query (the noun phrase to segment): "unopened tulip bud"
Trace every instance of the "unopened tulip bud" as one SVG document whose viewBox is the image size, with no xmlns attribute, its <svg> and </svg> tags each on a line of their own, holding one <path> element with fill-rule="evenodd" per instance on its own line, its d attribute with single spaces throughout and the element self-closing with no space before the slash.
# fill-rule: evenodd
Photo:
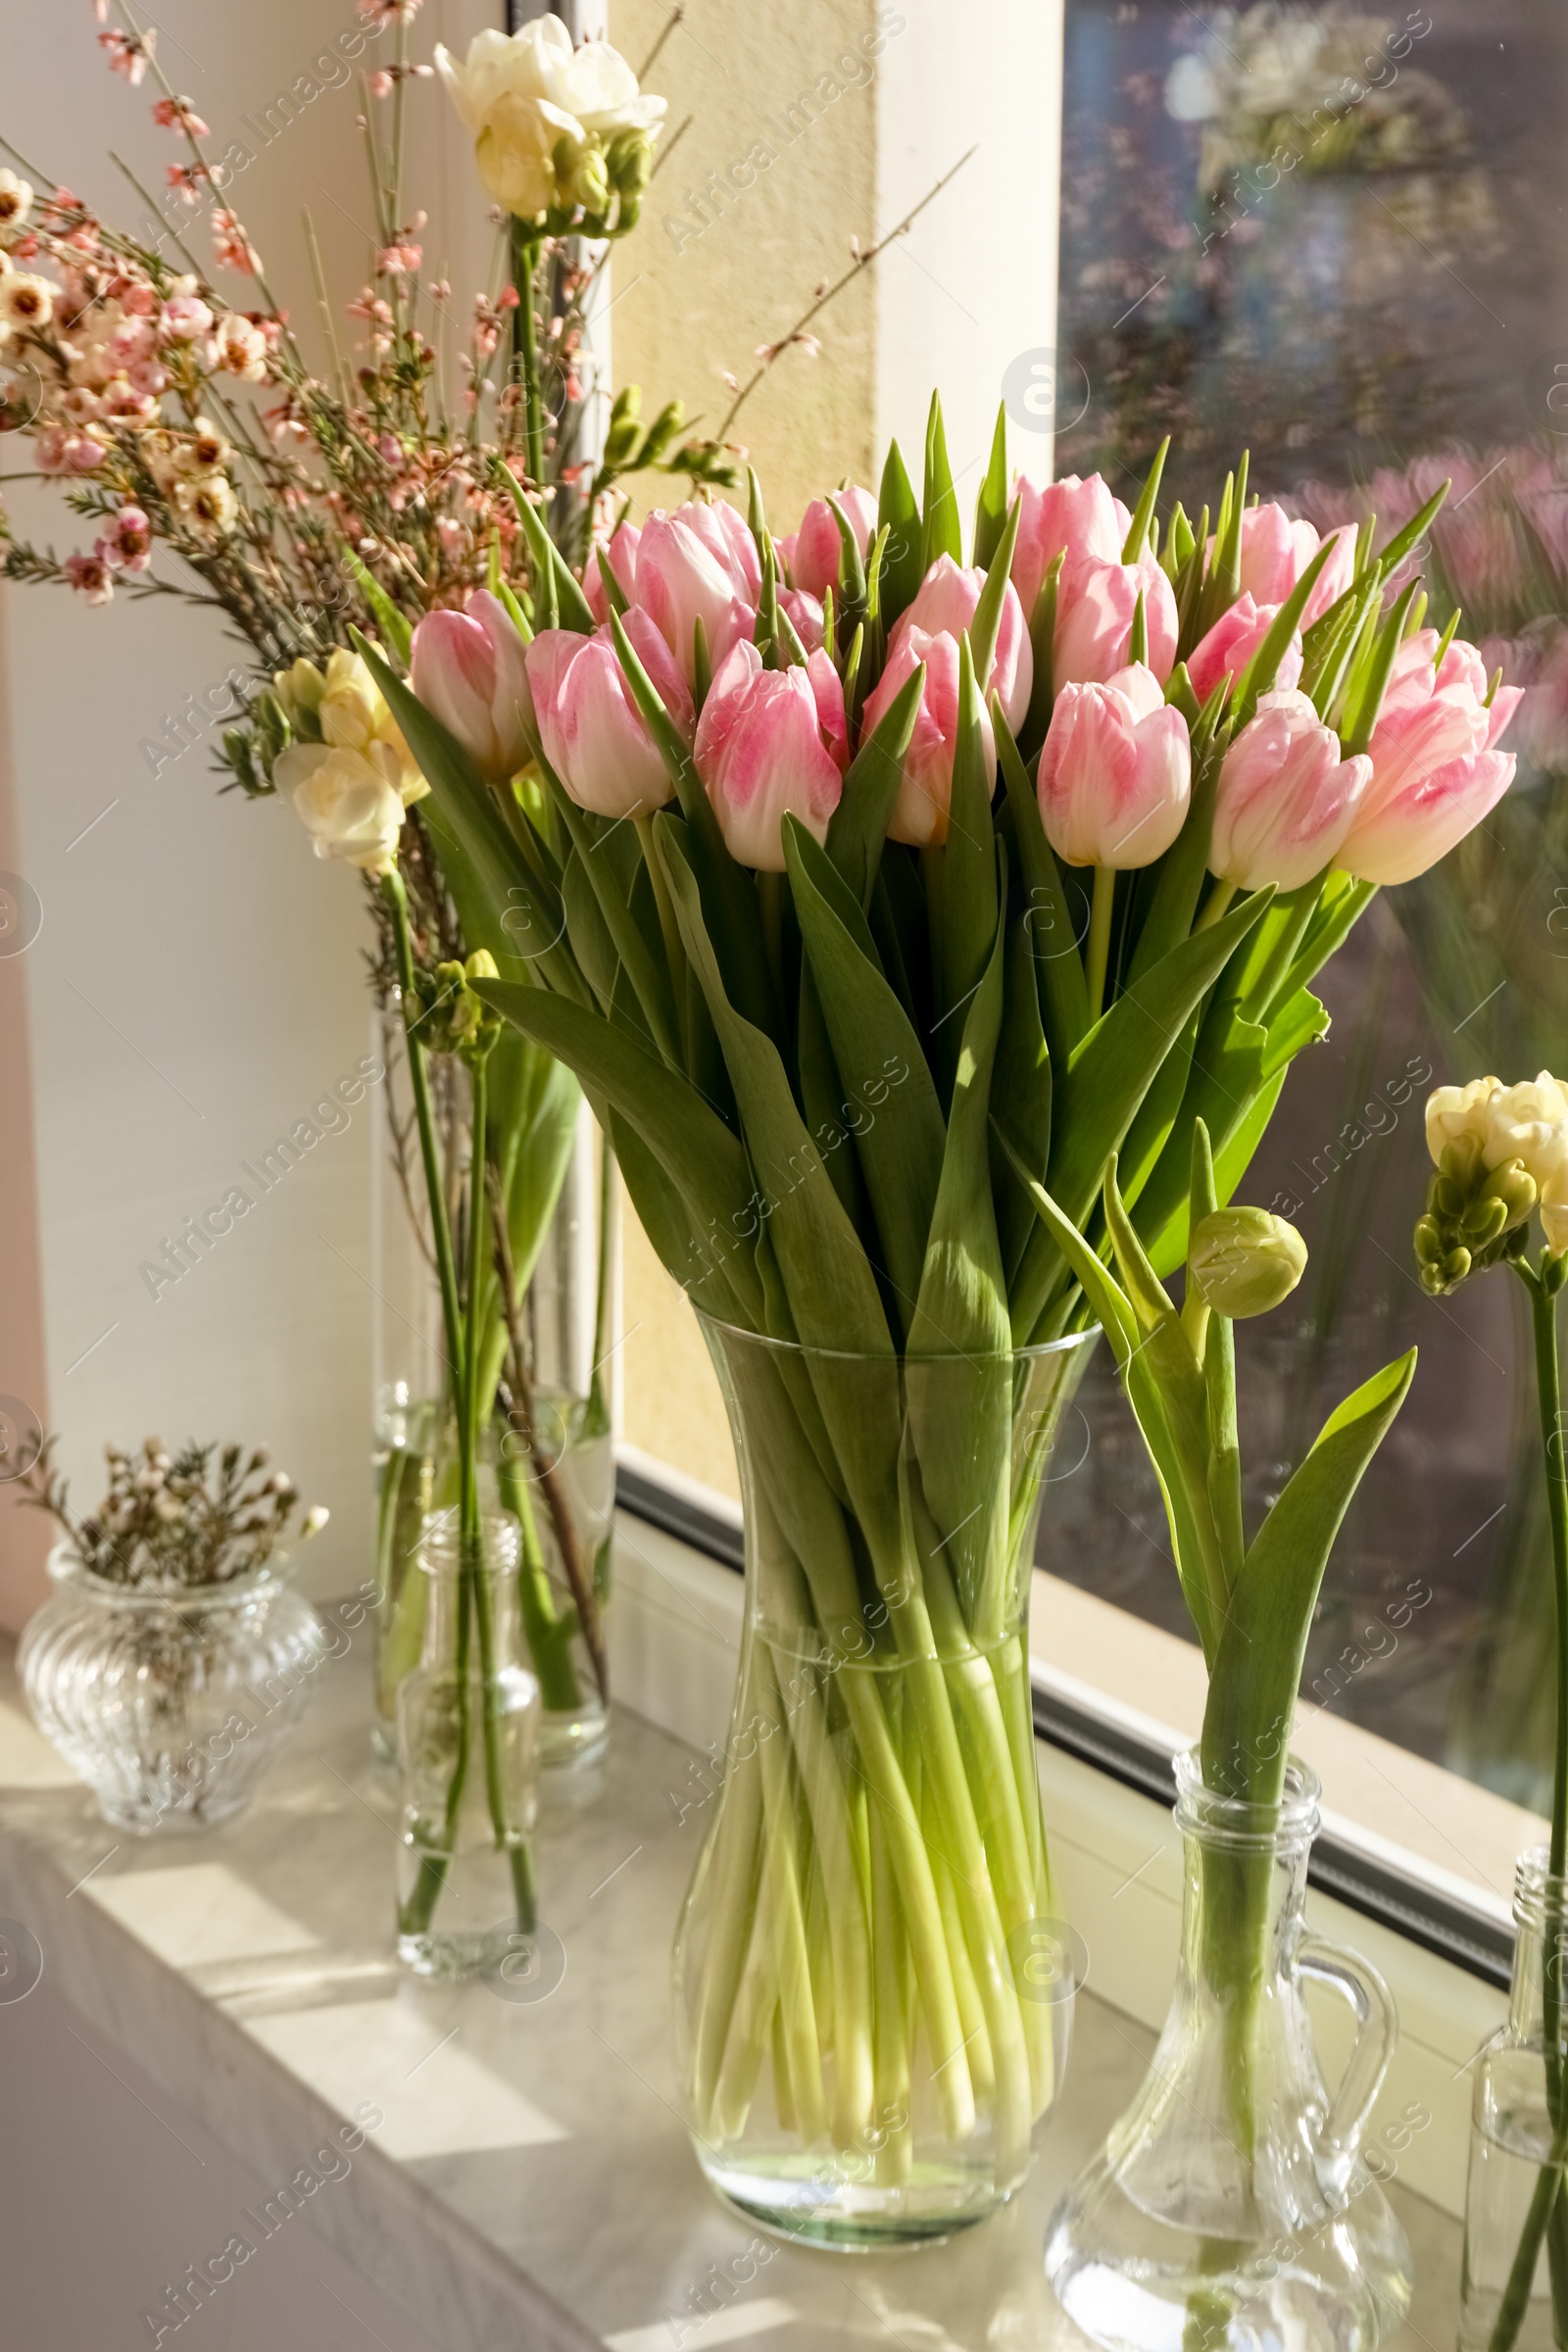
<svg viewBox="0 0 1568 2352">
<path fill-rule="evenodd" d="M 1307 1260 L 1306 1247 L 1298 1230 L 1284 1219 L 1261 1208 L 1244 1206 L 1219 1209 L 1200 1219 L 1194 1229 L 1188 1252 L 1188 1273 L 1207 1307 L 1232 1320 L 1259 1315 L 1277 1307 L 1298 1284 Z"/>
</svg>

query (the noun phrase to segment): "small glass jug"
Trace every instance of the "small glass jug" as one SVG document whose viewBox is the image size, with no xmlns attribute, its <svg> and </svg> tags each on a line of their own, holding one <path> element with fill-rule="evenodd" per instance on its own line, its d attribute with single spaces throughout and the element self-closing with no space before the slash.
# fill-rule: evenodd
<svg viewBox="0 0 1568 2352">
<path fill-rule="evenodd" d="M 1508 2020 L 1486 2046 L 1475 2077 L 1461 2287 L 1460 2352 L 1547 2352 L 1564 2338 L 1554 2324 L 1554 2306 L 1568 2316 L 1568 2200 L 1564 2199 L 1562 2158 L 1568 2151 L 1568 2087 L 1561 2056 L 1548 2072 L 1546 2049 L 1561 2051 L 1564 2032 L 1564 1955 L 1568 1950 L 1568 1880 L 1550 1875 L 1548 1849 L 1539 1846 L 1520 1855 L 1516 1867 L 1514 1913 L 1517 1930 Z"/>
<path fill-rule="evenodd" d="M 519 1533 L 511 1516 L 485 1515 L 476 1556 L 466 1559 L 454 1512 L 427 1521 L 415 1567 L 426 1582 L 421 1659 L 397 1691 L 398 1755 L 404 1807 L 398 1880 L 398 1957 L 417 1975 L 457 1978 L 481 1973 L 507 1954 L 516 1934 L 530 1935 L 536 1926 L 528 1840 L 537 1814 L 541 1709 L 539 1682 L 523 1662 L 518 1593 Z"/>
<path fill-rule="evenodd" d="M 1197 1750 L 1176 1759 L 1177 1825 L 1184 1835 L 1185 1891 L 1181 1955 L 1175 1998 L 1142 2090 L 1051 2218 L 1045 2269 L 1062 2308 L 1091 2340 L 1115 2352 L 1244 2352 L 1278 2343 L 1298 2352 L 1371 2352 L 1401 2321 L 1412 2291 L 1408 2248 L 1400 2226 L 1358 2151 L 1396 2039 L 1396 2015 L 1382 1978 L 1363 1960 L 1307 1933 L 1303 1914 L 1308 1847 L 1319 1824 L 1317 1778 L 1293 1758 L 1280 1806 L 1252 1806 L 1205 1788 Z M 1308 1979 L 1332 1987 L 1351 2004 L 1360 2030 L 1340 2086 L 1331 2099 L 1322 2080 L 1301 1989 Z"/>
</svg>

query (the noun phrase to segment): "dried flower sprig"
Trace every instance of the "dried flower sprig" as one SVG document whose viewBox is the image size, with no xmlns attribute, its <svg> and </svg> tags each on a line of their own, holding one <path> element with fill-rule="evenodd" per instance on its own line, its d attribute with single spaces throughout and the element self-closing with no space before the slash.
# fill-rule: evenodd
<svg viewBox="0 0 1568 2352">
<path fill-rule="evenodd" d="M 109 1492 L 91 1515 L 78 1521 L 69 1509 L 67 1479 L 54 1467 L 52 1435 L 21 1483 L 25 1500 L 57 1520 L 78 1563 L 105 1581 L 132 1589 L 175 1588 L 183 1590 L 227 1585 L 263 1567 L 293 1527 L 297 1541 L 307 1540 L 328 1522 L 327 1509 L 314 1505 L 295 1523 L 299 1494 L 288 1475 L 271 1469 L 265 1445 L 246 1452 L 242 1445 L 188 1444 L 172 1456 L 151 1436 L 134 1454 L 108 1445 Z"/>
</svg>

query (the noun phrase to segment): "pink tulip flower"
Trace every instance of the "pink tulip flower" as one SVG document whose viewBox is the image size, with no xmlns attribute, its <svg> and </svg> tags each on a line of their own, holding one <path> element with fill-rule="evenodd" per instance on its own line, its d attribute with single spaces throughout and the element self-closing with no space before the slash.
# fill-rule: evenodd
<svg viewBox="0 0 1568 2352">
<path fill-rule="evenodd" d="M 1190 655 L 1187 664 L 1190 680 L 1200 703 L 1204 703 L 1225 674 L 1230 673 L 1234 686 L 1264 640 L 1280 609 L 1276 606 L 1257 606 L 1249 592 L 1244 591 L 1237 603 L 1222 614 Z M 1302 663 L 1301 638 L 1296 633 L 1281 659 L 1273 684 L 1279 690 L 1295 689 L 1299 679 Z"/>
<path fill-rule="evenodd" d="M 821 602 L 829 585 L 837 594 L 843 542 L 827 498 L 813 499 L 807 508 L 797 533 L 775 543 L 787 566 L 792 586 Z M 853 484 L 831 494 L 853 531 L 863 559 L 876 532 L 878 506 L 873 493 Z"/>
<path fill-rule="evenodd" d="M 636 525 L 623 521 L 615 531 L 607 550 L 610 565 L 629 605 L 636 604 L 636 569 L 641 531 Z M 597 621 L 604 623 L 610 619 L 611 607 L 601 571 L 599 552 L 596 548 L 589 556 L 583 578 L 585 596 Z"/>
<path fill-rule="evenodd" d="M 824 646 L 824 612 L 822 604 L 813 596 L 795 589 L 780 587 L 776 590 L 779 607 L 788 617 L 808 655 Z"/>
<path fill-rule="evenodd" d="M 1128 869 L 1152 864 L 1174 843 L 1186 818 L 1191 797 L 1191 748 L 1186 722 L 1178 709 L 1165 705 L 1159 680 L 1150 666 L 1133 663 L 1102 683 L 1070 683 L 1058 693 L 1038 769 L 1038 790 L 1044 829 L 1056 855 L 1070 864 Z"/>
<path fill-rule="evenodd" d="M 464 613 L 441 609 L 426 615 L 416 628 L 411 651 L 411 682 L 416 694 L 466 751 L 477 768 L 490 781 L 505 781 L 517 772 L 528 757 L 524 729 L 532 710 L 523 643 L 502 604 L 486 591 L 476 591 Z"/>
<path fill-rule="evenodd" d="M 638 710 L 616 656 L 611 627 L 606 623 L 590 637 L 561 629 L 542 632 L 527 650 L 527 664 L 542 752 L 567 792 L 578 805 L 608 818 L 646 815 L 669 800 L 672 790 L 666 769 Z M 659 631 L 646 613 L 633 608 L 624 618 L 626 634 L 679 732 L 689 743 L 694 723 L 693 698 Z"/>
<path fill-rule="evenodd" d="M 1246 510 L 1241 520 L 1241 587 L 1262 605 L 1278 606 L 1288 597 L 1323 542 L 1311 522 L 1291 518 L 1277 504 L 1267 503 Z M 1356 536 L 1354 526 L 1346 525 L 1332 535 L 1336 548 L 1318 578 L 1303 610 L 1303 626 L 1308 626 L 1348 589 L 1353 575 Z"/>
<path fill-rule="evenodd" d="M 692 502 L 670 513 L 656 510 L 642 526 L 636 562 L 636 602 L 655 621 L 689 683 L 695 679 L 695 626 L 702 620 L 710 666 L 715 673 L 734 644 L 753 635 L 760 586 L 760 566 L 745 521 L 728 505 L 706 506 Z"/>
<path fill-rule="evenodd" d="M 1064 570 L 1057 607 L 1054 642 L 1054 684 L 1058 693 L 1066 683 L 1105 683 L 1128 664 L 1132 627 L 1139 593 L 1144 595 L 1149 667 L 1162 686 L 1174 665 L 1178 634 L 1177 612 L 1173 589 L 1156 560 L 1147 556 L 1132 566 L 1086 556 Z"/>
<path fill-rule="evenodd" d="M 846 735 L 842 688 L 826 655 L 813 656 L 816 671 L 795 665 L 766 671 L 758 648 L 745 638 L 732 647 L 716 670 L 697 729 L 694 759 L 731 855 L 738 862 L 768 873 L 785 871 L 781 822 L 786 812 L 795 814 L 820 844 L 842 792 L 841 757 Z"/>
<path fill-rule="evenodd" d="M 1369 747 L 1373 773 L 1338 859 L 1351 875 L 1385 885 L 1402 883 L 1423 873 L 1477 825 L 1508 789 L 1515 771 L 1515 756 L 1495 749 L 1523 695 L 1520 688 L 1499 688 L 1489 709 L 1485 703 L 1486 673 L 1474 647 L 1455 639 L 1436 669 L 1437 634 L 1423 629 L 1401 644 Z"/>
<path fill-rule="evenodd" d="M 1067 568 L 1085 557 L 1119 564 L 1132 518 L 1127 509 L 1098 473 L 1084 479 L 1072 474 L 1041 489 L 1024 479 L 1015 483 L 1015 494 L 1021 501 L 1019 527 L 1010 575 L 1026 616 L 1030 616 L 1046 573 L 1058 553 L 1064 555 Z"/>
<path fill-rule="evenodd" d="M 1208 863 L 1211 870 L 1230 887 L 1251 890 L 1272 882 L 1282 891 L 1294 890 L 1327 868 L 1339 854 L 1372 775 L 1372 760 L 1363 754 L 1345 760 L 1338 736 L 1320 721 L 1309 698 L 1291 689 L 1263 694 L 1256 712 L 1226 753 L 1220 771 Z"/>
<path fill-rule="evenodd" d="M 866 740 L 918 664 L 926 664 L 922 695 L 888 833 L 890 839 L 918 847 L 943 845 L 948 836 L 958 715 L 959 655 L 957 640 L 947 632 L 933 637 L 920 628 L 900 629 L 878 685 L 867 700 L 862 716 L 861 740 Z M 995 769 L 995 737 L 988 710 L 982 705 L 981 729 L 987 771 Z"/>
<path fill-rule="evenodd" d="M 987 577 L 981 568 L 962 569 L 948 555 L 942 555 L 926 574 L 912 602 L 897 621 L 891 640 L 890 653 L 897 650 L 902 635 L 914 628 L 929 636 L 947 635 L 956 640 L 970 628 Z M 1009 728 L 1016 733 L 1028 709 L 1033 680 L 1033 654 L 1021 603 L 1010 581 L 1004 591 L 995 655 L 989 678 L 979 682 L 984 703 L 994 690 L 1000 697 Z"/>
</svg>

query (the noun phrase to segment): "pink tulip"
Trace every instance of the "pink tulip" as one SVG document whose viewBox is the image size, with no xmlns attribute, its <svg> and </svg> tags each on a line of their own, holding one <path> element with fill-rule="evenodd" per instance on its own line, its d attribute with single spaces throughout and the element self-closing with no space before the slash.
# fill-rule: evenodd
<svg viewBox="0 0 1568 2352">
<path fill-rule="evenodd" d="M 1010 575 L 1026 616 L 1030 616 L 1044 577 L 1057 554 L 1065 555 L 1067 568 L 1087 556 L 1101 562 L 1119 564 L 1131 520 L 1130 513 L 1098 473 L 1083 480 L 1072 474 L 1042 489 L 1023 479 L 1014 485 L 1021 504 L 1019 526 Z"/>
<path fill-rule="evenodd" d="M 842 551 L 841 534 L 826 497 L 812 500 L 807 508 L 797 533 L 775 543 L 786 561 L 792 586 L 821 601 L 830 585 L 837 594 Z M 878 511 L 875 495 L 853 484 L 831 494 L 853 531 L 863 559 L 876 530 Z"/>
<path fill-rule="evenodd" d="M 1372 761 L 1364 754 L 1345 760 L 1337 734 L 1320 722 L 1309 697 L 1290 689 L 1263 694 L 1256 713 L 1227 750 L 1220 771 L 1208 863 L 1211 870 L 1231 887 L 1251 890 L 1272 882 L 1282 891 L 1294 890 L 1329 866 L 1340 852 L 1372 774 Z"/>
<path fill-rule="evenodd" d="M 914 628 L 929 636 L 946 635 L 956 640 L 970 628 L 987 577 L 981 568 L 962 569 L 948 555 L 942 555 L 926 574 L 913 601 L 896 622 L 889 651 L 896 651 L 902 635 Z M 1033 681 L 1033 654 L 1021 603 L 1009 579 L 1004 592 L 996 649 L 989 678 L 980 683 L 982 700 L 988 704 L 992 690 L 1000 696 L 1009 728 L 1015 733 L 1027 712 Z"/>
<path fill-rule="evenodd" d="M 958 714 L 959 651 L 956 639 L 948 633 L 930 637 L 922 628 L 900 628 L 879 683 L 866 702 L 862 717 L 862 741 L 866 740 L 918 664 L 925 663 L 924 686 L 888 833 L 888 838 L 915 846 L 942 846 L 948 835 Z M 995 770 L 995 737 L 988 710 L 981 706 L 981 731 L 987 773 Z"/>
<path fill-rule="evenodd" d="M 1234 686 L 1267 635 L 1280 608 L 1276 606 L 1256 607 L 1250 594 L 1245 590 L 1235 605 L 1222 614 L 1188 658 L 1188 674 L 1200 703 L 1205 702 L 1225 674 L 1230 673 Z M 1300 675 L 1302 660 L 1300 637 L 1295 634 L 1282 657 L 1273 684 L 1280 690 L 1296 688 Z"/>
<path fill-rule="evenodd" d="M 766 671 L 758 648 L 745 638 L 734 645 L 716 670 L 697 729 L 694 759 L 733 858 L 760 871 L 783 872 L 782 821 L 786 812 L 796 814 L 820 844 L 842 791 L 840 758 L 846 735 L 842 688 L 826 655 L 813 656 L 816 671 L 794 666 Z"/>
<path fill-rule="evenodd" d="M 702 620 L 710 662 L 714 672 L 737 641 L 752 636 L 760 589 L 760 568 L 754 544 L 743 520 L 726 505 L 706 506 L 692 502 L 670 513 L 656 510 L 642 527 L 636 562 L 636 602 L 655 621 L 689 683 L 695 678 L 695 625 Z"/>
<path fill-rule="evenodd" d="M 1400 646 L 1371 742 L 1372 777 L 1340 854 L 1339 863 L 1360 879 L 1394 885 L 1422 874 L 1480 822 L 1514 779 L 1515 758 L 1494 748 L 1523 697 L 1520 688 L 1499 688 L 1489 709 L 1485 703 L 1486 673 L 1474 647 L 1455 639 L 1438 668 L 1434 668 L 1437 633 L 1422 629 Z"/>
<path fill-rule="evenodd" d="M 462 745 L 486 779 L 504 782 L 518 771 L 527 756 L 524 728 L 532 710 L 523 643 L 502 604 L 485 590 L 474 592 L 465 612 L 443 610 L 430 612 L 416 626 L 411 653 L 411 680 L 415 693 Z"/>
<path fill-rule="evenodd" d="M 527 650 L 527 664 L 542 751 L 567 792 L 578 805 L 611 819 L 645 814 L 666 803 L 673 792 L 665 767 L 639 712 L 616 656 L 611 627 L 606 623 L 590 637 L 561 629 L 542 632 Z M 690 742 L 694 719 L 692 696 L 661 635 L 646 613 L 633 608 L 624 618 L 626 634 L 679 732 Z"/>
<path fill-rule="evenodd" d="M 1311 522 L 1291 518 L 1276 503 L 1250 508 L 1243 514 L 1241 533 L 1241 587 L 1262 604 L 1277 606 L 1287 598 L 1323 542 Z M 1318 578 L 1303 610 L 1303 625 L 1309 626 L 1349 587 L 1353 573 L 1356 539 L 1355 527 L 1347 525 L 1332 535 L 1336 548 Z"/>
<path fill-rule="evenodd" d="M 798 590 L 781 587 L 776 590 L 779 607 L 788 617 L 808 655 L 822 647 L 824 640 L 824 612 L 822 604 L 813 596 Z"/>
<path fill-rule="evenodd" d="M 1162 685 L 1174 665 L 1178 633 L 1176 604 L 1171 584 L 1155 560 L 1147 556 L 1132 566 L 1085 556 L 1064 571 L 1058 600 L 1054 641 L 1054 684 L 1058 693 L 1066 683 L 1105 683 L 1128 664 L 1132 627 L 1139 594 L 1144 593 L 1149 666 Z"/>
<path fill-rule="evenodd" d="M 636 525 L 623 521 L 615 531 L 607 550 L 610 565 L 628 604 L 636 604 L 636 569 L 641 531 Z M 600 624 L 609 621 L 611 609 L 601 570 L 599 550 L 590 553 L 584 572 L 583 584 L 586 599 Z"/>
<path fill-rule="evenodd" d="M 1043 824 L 1054 851 L 1068 863 L 1128 869 L 1152 864 L 1175 842 L 1185 820 L 1191 796 L 1191 748 L 1186 722 L 1179 710 L 1165 704 L 1159 680 L 1148 665 L 1128 665 L 1104 683 L 1069 684 L 1058 693 L 1039 764 L 1038 789 Z"/>
</svg>

